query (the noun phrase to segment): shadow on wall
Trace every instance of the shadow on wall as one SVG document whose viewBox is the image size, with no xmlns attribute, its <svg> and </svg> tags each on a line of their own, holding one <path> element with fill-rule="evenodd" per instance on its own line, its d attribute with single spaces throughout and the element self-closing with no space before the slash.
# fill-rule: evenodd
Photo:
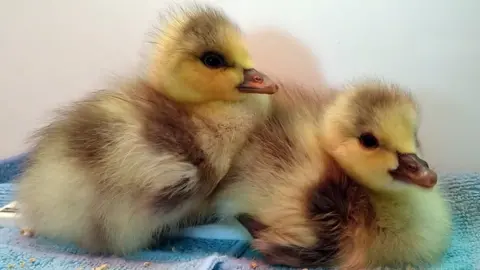
<svg viewBox="0 0 480 270">
<path fill-rule="evenodd" d="M 267 74 L 274 79 L 280 79 L 281 81 L 290 80 L 308 86 L 326 86 L 326 82 L 320 68 L 316 57 L 308 47 L 303 44 L 289 33 L 270 28 L 268 28 L 252 33 L 247 33 L 246 38 L 246 43 L 258 69 Z"/>
</svg>

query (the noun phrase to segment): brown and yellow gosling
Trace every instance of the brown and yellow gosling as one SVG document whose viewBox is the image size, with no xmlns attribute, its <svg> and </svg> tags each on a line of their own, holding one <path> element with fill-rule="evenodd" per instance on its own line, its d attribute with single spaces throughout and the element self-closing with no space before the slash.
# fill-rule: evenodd
<svg viewBox="0 0 480 270">
<path fill-rule="evenodd" d="M 214 206 L 218 215 L 225 218 L 237 216 L 254 237 L 252 246 L 263 254 L 267 263 L 301 267 L 324 267 L 335 266 L 341 269 L 368 269 L 380 266 L 407 264 L 418 265 L 437 262 L 450 243 L 451 227 L 450 209 L 437 185 L 437 175 L 420 156 L 417 133 L 419 126 L 418 106 L 411 95 L 397 86 L 374 80 L 349 85 L 343 92 L 315 92 L 295 87 L 286 87 L 279 92 L 278 101 L 274 102 L 275 113 L 264 126 L 256 131 L 249 143 L 236 158 L 231 169 L 216 191 Z"/>
<path fill-rule="evenodd" d="M 167 23 L 156 43 L 154 59 L 148 77 L 139 76 L 97 92 L 59 111 L 51 123 L 38 131 L 34 137 L 33 146 L 25 172 L 19 180 L 18 199 L 24 223 L 38 235 L 74 243 L 91 252 L 124 255 L 149 246 L 155 233 L 162 235 L 181 226 L 181 220 L 194 211 L 212 192 L 230 167 L 233 157 L 245 143 L 250 132 L 270 114 L 270 95 L 277 91 L 277 87 L 267 76 L 256 70 L 242 39 L 241 31 L 222 11 L 211 7 L 197 5 L 181 9 L 167 18 Z"/>
</svg>

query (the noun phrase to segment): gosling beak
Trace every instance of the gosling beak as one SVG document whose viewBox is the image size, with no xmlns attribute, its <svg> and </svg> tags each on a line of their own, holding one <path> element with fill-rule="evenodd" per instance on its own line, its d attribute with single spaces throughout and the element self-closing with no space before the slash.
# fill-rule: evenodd
<svg viewBox="0 0 480 270">
<path fill-rule="evenodd" d="M 240 92 L 247 93 L 268 94 L 272 94 L 276 93 L 278 89 L 278 85 L 273 82 L 269 77 L 254 69 L 245 69 L 243 74 L 244 76 L 244 80 L 241 84 L 236 87 Z"/>
<path fill-rule="evenodd" d="M 437 173 L 430 169 L 428 163 L 420 158 L 416 154 L 410 153 L 398 153 L 398 160 L 399 164 L 396 170 L 391 170 L 390 173 L 395 179 L 409 183 L 417 185 L 421 187 L 427 188 L 431 188 L 435 186 L 437 182 Z"/>
</svg>

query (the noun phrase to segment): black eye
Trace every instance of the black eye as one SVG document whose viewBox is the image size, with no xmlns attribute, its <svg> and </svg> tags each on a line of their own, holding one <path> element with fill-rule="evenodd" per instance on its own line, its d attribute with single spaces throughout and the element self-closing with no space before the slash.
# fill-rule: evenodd
<svg viewBox="0 0 480 270">
<path fill-rule="evenodd" d="M 379 142 L 377 138 L 371 133 L 364 133 L 360 135 L 358 139 L 361 145 L 366 148 L 370 149 L 374 149 L 378 147 L 379 147 Z"/>
<path fill-rule="evenodd" d="M 210 68 L 219 68 L 224 67 L 226 66 L 226 62 L 223 56 L 217 53 L 213 52 L 207 52 L 203 54 L 200 59 L 204 65 Z"/>
</svg>

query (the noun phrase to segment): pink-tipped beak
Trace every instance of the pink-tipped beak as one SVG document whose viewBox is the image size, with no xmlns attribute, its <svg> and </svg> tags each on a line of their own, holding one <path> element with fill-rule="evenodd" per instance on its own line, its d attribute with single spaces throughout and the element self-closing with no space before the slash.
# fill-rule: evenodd
<svg viewBox="0 0 480 270">
<path fill-rule="evenodd" d="M 241 84 L 236 87 L 241 92 L 246 93 L 269 94 L 275 94 L 278 90 L 278 85 L 273 82 L 269 77 L 262 73 L 254 69 L 245 69 L 244 72 L 244 80 Z"/>
<path fill-rule="evenodd" d="M 432 188 L 436 185 L 437 181 L 437 176 L 436 172 L 429 168 L 428 163 L 420 158 L 415 154 L 410 153 L 406 154 L 398 153 L 398 160 L 399 164 L 397 169 L 390 171 L 390 174 L 396 179 L 402 181 L 420 186 L 426 188 Z"/>
</svg>

